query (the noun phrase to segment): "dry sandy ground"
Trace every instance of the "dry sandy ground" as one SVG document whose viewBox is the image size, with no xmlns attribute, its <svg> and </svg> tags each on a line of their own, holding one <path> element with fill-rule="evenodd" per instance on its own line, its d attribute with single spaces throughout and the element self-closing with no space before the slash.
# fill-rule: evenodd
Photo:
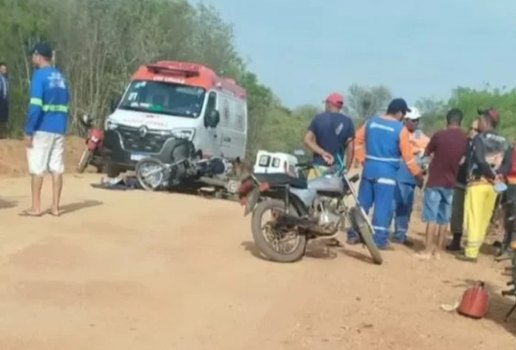
<svg viewBox="0 0 516 350">
<path fill-rule="evenodd" d="M 0 290 L 0 349 L 268 349 L 509 349 L 515 346 L 516 320 L 504 325 L 501 318 L 512 301 L 502 299 L 497 293 L 507 279 L 501 275 L 502 268 L 486 256 L 479 265 L 459 263 L 450 258 L 426 263 L 415 260 L 405 247 L 385 254 L 385 265 L 375 266 L 359 257 L 366 251 L 332 248 L 326 253 L 319 243 L 303 261 L 288 265 L 275 264 L 259 258 L 250 237 L 249 224 L 238 204 L 174 194 L 100 190 L 89 187 L 99 176 L 89 174 L 82 177 L 68 175 L 64 197 L 64 215 L 60 217 L 23 218 L 16 214 L 28 205 L 27 179 L 2 178 L 0 182 L 1 203 L 0 216 L 1 231 L 0 270 L 3 284 Z M 453 302 L 463 292 L 468 280 L 483 279 L 493 287 L 491 310 L 487 320 L 475 321 L 441 311 L 440 304 Z M 48 186 L 45 191 L 46 201 L 50 200 Z"/>
<path fill-rule="evenodd" d="M 371 265 L 363 248 L 322 248 L 320 243 L 312 246 L 308 256 L 298 263 L 285 265 L 264 261 L 256 251 L 251 239 L 249 219 L 242 216 L 242 209 L 235 203 L 175 194 L 99 190 L 89 186 L 100 179 L 97 175 L 87 174 L 83 176 L 67 175 L 64 196 L 64 215 L 57 219 L 49 215 L 39 218 L 18 217 L 18 213 L 29 205 L 27 178 L 0 177 L 0 297 L 0 349 L 5 350 L 187 349 L 247 349 L 401 349 L 429 350 L 464 349 L 513 349 L 516 345 L 516 317 L 508 323 L 503 323 L 503 315 L 513 302 L 498 293 L 508 279 L 502 275 L 502 267 L 486 255 L 478 265 L 460 263 L 447 256 L 442 261 L 421 262 L 414 259 L 411 251 L 403 247 L 384 254 L 385 262 L 382 266 Z M 492 288 L 490 313 L 486 319 L 478 321 L 440 310 L 440 305 L 452 303 L 460 297 L 470 280 L 485 280 Z M 49 204 L 50 184 L 47 180 L 44 191 L 45 201 Z"/>
</svg>

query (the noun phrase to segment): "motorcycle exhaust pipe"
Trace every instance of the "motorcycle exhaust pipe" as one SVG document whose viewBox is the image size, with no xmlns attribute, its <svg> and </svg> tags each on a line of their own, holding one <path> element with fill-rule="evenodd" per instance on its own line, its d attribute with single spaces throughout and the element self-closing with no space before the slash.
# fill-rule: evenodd
<svg viewBox="0 0 516 350">
<path fill-rule="evenodd" d="M 336 230 L 334 229 L 327 229 L 323 228 L 318 224 L 317 220 L 304 218 L 300 218 L 296 216 L 288 215 L 283 215 L 277 220 L 277 224 L 281 226 L 296 226 L 307 231 L 320 235 L 325 236 L 330 236 L 335 234 Z"/>
<path fill-rule="evenodd" d="M 206 177 L 202 177 L 198 179 L 200 180 L 199 181 L 204 183 L 205 184 L 217 187 L 224 187 L 226 186 L 226 182 L 222 180 Z"/>
</svg>

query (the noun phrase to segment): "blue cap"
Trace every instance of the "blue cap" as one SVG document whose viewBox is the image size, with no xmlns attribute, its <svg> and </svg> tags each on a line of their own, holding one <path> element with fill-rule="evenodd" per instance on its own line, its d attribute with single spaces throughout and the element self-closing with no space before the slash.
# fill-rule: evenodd
<svg viewBox="0 0 516 350">
<path fill-rule="evenodd" d="M 37 54 L 42 56 L 46 58 L 52 58 L 52 49 L 48 43 L 44 42 L 39 42 L 34 46 L 30 52 L 32 54 Z"/>
<path fill-rule="evenodd" d="M 400 112 L 404 114 L 408 112 L 411 112 L 411 110 L 408 106 L 407 102 L 402 98 L 394 98 L 389 104 L 387 111 L 390 114 L 394 114 Z"/>
</svg>

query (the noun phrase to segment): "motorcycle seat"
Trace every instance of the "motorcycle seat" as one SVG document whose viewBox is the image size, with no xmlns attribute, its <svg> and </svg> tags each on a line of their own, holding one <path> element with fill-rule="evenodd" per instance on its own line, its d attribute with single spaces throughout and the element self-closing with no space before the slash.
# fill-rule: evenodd
<svg viewBox="0 0 516 350">
<path fill-rule="evenodd" d="M 263 182 L 267 182 L 272 187 L 279 187 L 289 185 L 294 188 L 302 189 L 306 189 L 308 187 L 306 178 L 297 178 L 290 176 L 286 174 L 276 173 L 270 174 L 254 174 L 258 181 Z"/>
</svg>

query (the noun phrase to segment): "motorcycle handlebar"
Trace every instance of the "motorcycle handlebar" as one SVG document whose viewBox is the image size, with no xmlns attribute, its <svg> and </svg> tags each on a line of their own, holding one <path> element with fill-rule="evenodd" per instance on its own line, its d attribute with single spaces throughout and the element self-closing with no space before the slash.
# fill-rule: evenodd
<svg viewBox="0 0 516 350">
<path fill-rule="evenodd" d="M 298 168 L 310 169 L 314 167 L 314 164 L 310 162 L 306 162 L 302 163 L 297 163 L 295 166 Z"/>
</svg>

